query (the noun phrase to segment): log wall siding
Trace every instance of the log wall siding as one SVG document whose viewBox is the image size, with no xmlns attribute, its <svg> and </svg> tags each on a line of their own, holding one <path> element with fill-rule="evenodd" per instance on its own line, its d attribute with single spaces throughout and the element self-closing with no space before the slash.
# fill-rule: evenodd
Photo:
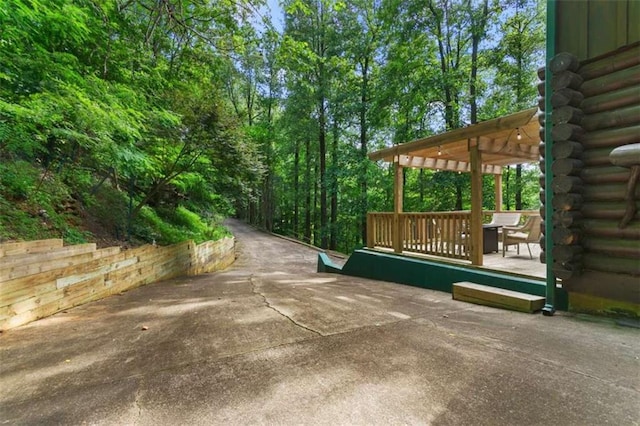
<svg viewBox="0 0 640 426">
<path fill-rule="evenodd" d="M 53 314 L 57 312 L 146 284 L 183 275 L 193 275 L 223 269 L 235 260 L 234 238 L 226 238 L 222 240 L 197 245 L 191 241 L 165 247 L 147 246 L 122 251 L 119 246 L 97 250 L 95 244 L 86 244 L 63 247 L 63 240 L 45 240 L 28 242 L 0 244 L 0 330 L 7 330 Z"/>
<path fill-rule="evenodd" d="M 551 159 L 544 159 L 552 162 L 553 182 L 551 188 L 544 187 L 541 194 L 541 202 L 545 202 L 544 191 L 553 191 L 553 216 L 545 219 L 542 225 L 543 235 L 546 231 L 545 220 L 553 220 L 553 232 L 550 237 L 554 243 L 554 254 L 560 254 L 554 258 L 552 269 L 556 277 L 565 280 L 580 274 L 583 268 L 583 258 L 580 250 L 576 250 L 582 239 L 582 232 L 580 224 L 584 185 L 580 173 L 585 163 L 580 159 L 584 151 L 579 141 L 580 137 L 586 133 L 582 123 L 585 115 L 581 107 L 583 96 L 579 90 L 585 79 L 578 73 L 579 59 L 570 53 L 562 52 L 552 59 L 549 65 L 552 77 L 552 85 L 551 102 L 552 106 L 551 123 L 544 123 L 552 127 L 551 134 L 554 142 Z M 546 254 L 542 245 L 541 260 L 546 262 Z M 567 103 L 565 99 L 575 100 Z"/>
<path fill-rule="evenodd" d="M 556 52 L 571 52 L 581 61 L 598 56 L 635 42 L 640 41 L 640 3 L 636 0 L 591 0 L 587 1 L 565 0 L 559 0 L 556 4 Z"/>
<path fill-rule="evenodd" d="M 636 306 L 635 315 L 640 314 L 640 225 L 640 214 L 636 213 L 629 224 L 622 229 L 619 225 L 625 211 L 625 198 L 630 177 L 630 168 L 614 166 L 610 160 L 609 154 L 615 148 L 640 141 L 640 41 L 595 58 L 580 61 L 573 71 L 584 80 L 575 90 L 578 94 L 562 94 L 559 102 L 552 106 L 554 144 L 565 144 L 555 151 L 552 166 L 554 170 L 554 254 L 556 262 L 554 272 L 570 294 L 577 293 Z M 626 2 L 613 2 L 607 7 L 599 2 L 577 2 L 572 8 L 616 8 Z M 636 204 L 640 206 L 640 188 L 635 189 Z M 581 100 L 572 104 L 565 101 L 568 97 Z M 596 31 L 593 36 L 603 36 L 602 31 Z M 577 80 L 564 76 L 564 80 L 569 82 Z M 574 63 L 564 57 L 564 63 Z M 554 72 L 552 59 L 549 69 Z M 618 75 L 625 75 L 625 79 L 618 79 Z M 576 148 L 575 141 L 582 146 Z"/>
</svg>

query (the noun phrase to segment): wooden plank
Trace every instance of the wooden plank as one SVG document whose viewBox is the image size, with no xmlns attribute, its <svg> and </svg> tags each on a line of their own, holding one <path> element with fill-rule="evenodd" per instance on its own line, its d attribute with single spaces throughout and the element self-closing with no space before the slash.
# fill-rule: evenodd
<svg viewBox="0 0 640 426">
<path fill-rule="evenodd" d="M 616 48 L 627 45 L 629 43 L 627 38 L 628 32 L 627 26 L 629 25 L 628 18 L 628 0 L 616 1 L 616 17 L 615 34 L 616 38 L 615 40 Z M 633 25 L 638 25 L 638 20 Z"/>
<path fill-rule="evenodd" d="M 567 52 L 572 53 L 582 60 L 588 58 L 588 48 L 587 44 L 588 38 L 588 17 L 589 3 L 585 1 L 564 1 L 556 3 L 557 10 L 556 41 L 556 52 Z"/>
<path fill-rule="evenodd" d="M 103 277 L 110 272 L 116 270 L 123 268 L 131 264 L 139 263 L 137 257 L 133 257 L 128 259 L 124 259 L 102 266 L 90 271 L 77 274 L 63 276 L 59 278 L 49 277 L 43 278 L 43 281 L 22 281 L 22 286 L 15 286 L 11 287 L 14 291 L 3 291 L 0 295 L 0 306 L 2 306 L 16 303 L 21 300 L 41 296 L 57 289 L 63 289 L 67 287 L 76 285 L 98 277 Z"/>
<path fill-rule="evenodd" d="M 24 277 L 52 270 L 61 269 L 72 267 L 88 262 L 94 259 L 93 253 L 84 253 L 57 259 L 53 259 L 48 261 L 44 261 L 33 264 L 11 265 L 5 268 L 0 268 L 0 282 L 12 280 L 17 278 Z"/>
<path fill-rule="evenodd" d="M 0 243 L 0 257 L 32 253 L 45 252 L 53 249 L 63 247 L 63 239 L 48 239 L 46 240 L 39 240 L 20 242 Z"/>
<path fill-rule="evenodd" d="M 483 263 L 483 256 L 482 251 L 483 243 L 482 220 L 482 175 L 481 171 L 482 159 L 482 155 L 477 144 L 475 144 L 470 148 L 471 168 L 471 221 L 470 225 L 471 237 L 471 260 L 473 265 L 481 266 Z"/>
<path fill-rule="evenodd" d="M 131 258 L 122 260 L 99 268 L 93 271 L 79 274 L 69 275 L 60 278 L 56 280 L 56 287 L 59 289 L 74 285 L 74 284 L 82 282 L 95 277 L 104 275 L 112 271 L 124 268 L 130 265 L 134 265 L 139 263 L 138 257 L 133 257 Z"/>
<path fill-rule="evenodd" d="M 228 256 L 230 250 L 233 255 L 234 239 L 203 245 L 203 263 L 199 264 L 196 258 L 196 246 L 192 241 L 188 241 L 169 247 L 146 246 L 121 252 L 117 247 L 90 252 L 90 257 L 83 262 L 8 280 L 0 283 L 0 330 L 6 330 L 81 304 L 150 283 L 186 274 L 190 270 L 216 263 L 228 264 L 234 260 L 235 256 Z M 49 262 L 52 267 L 57 262 Z M 231 259 L 222 259 L 223 255 Z"/>
<path fill-rule="evenodd" d="M 66 287 L 62 290 L 64 295 L 64 299 L 72 301 L 79 298 L 86 298 L 100 290 L 105 287 L 104 284 L 104 275 L 100 275 L 98 276 L 92 277 L 68 287 Z"/>
<path fill-rule="evenodd" d="M 121 269 L 109 272 L 106 278 L 109 286 L 113 286 L 122 281 L 129 281 L 144 280 L 149 275 L 153 273 L 162 273 L 158 276 L 175 276 L 186 273 L 190 263 L 189 257 L 184 255 L 181 257 L 170 257 L 160 260 L 153 258 L 149 258 L 141 260 L 137 263 Z"/>
<path fill-rule="evenodd" d="M 119 253 L 122 251 L 121 247 L 117 246 L 113 247 L 104 248 L 97 250 L 94 254 L 94 259 L 97 259 L 103 257 L 114 255 Z"/>
<path fill-rule="evenodd" d="M 96 250 L 96 243 L 89 243 L 87 244 L 83 244 L 54 248 L 45 252 L 20 254 L 8 256 L 0 258 L 0 269 L 1 269 L 11 266 L 30 263 L 39 263 L 56 259 L 92 252 Z"/>
<path fill-rule="evenodd" d="M 534 312 L 544 308 L 545 298 L 524 293 L 492 287 L 484 285 L 468 282 L 459 282 L 453 284 L 453 299 L 488 306 L 524 312 Z"/>
<path fill-rule="evenodd" d="M 54 301 L 60 300 L 64 298 L 64 291 L 60 290 L 55 290 L 41 295 L 32 297 L 19 301 L 8 306 L 8 307 L 14 315 L 21 314 L 38 308 Z"/>
<path fill-rule="evenodd" d="M 401 219 L 399 215 L 403 210 L 403 192 L 404 176 L 403 167 L 398 162 L 394 162 L 394 217 L 393 240 L 393 244 L 394 252 L 399 253 L 403 252 L 403 229 Z"/>
<path fill-rule="evenodd" d="M 627 38 L 629 44 L 640 41 L 640 25 L 637 24 L 640 22 L 640 2 L 635 0 L 629 0 L 628 2 L 627 27 L 628 31 Z"/>
<path fill-rule="evenodd" d="M 61 301 L 54 301 L 52 302 L 21 314 L 15 315 L 3 321 L 0 321 L 0 330 L 6 330 L 20 326 L 44 317 L 49 316 L 61 310 L 59 306 Z"/>
<path fill-rule="evenodd" d="M 616 37 L 616 26 L 618 25 L 617 16 L 617 1 L 603 0 L 590 0 L 589 4 L 588 23 L 590 31 L 587 32 L 588 42 L 588 57 L 591 58 L 605 53 L 614 50 L 618 47 Z"/>
<path fill-rule="evenodd" d="M 11 292 L 0 292 L 0 306 L 5 306 L 33 297 L 37 297 L 51 292 L 57 290 L 56 284 L 55 280 L 51 280 L 40 283 L 35 283 L 32 285 L 19 287 Z"/>
<path fill-rule="evenodd" d="M 0 295 L 13 292 L 22 288 L 27 288 L 42 283 L 51 281 L 55 282 L 56 279 L 73 274 L 84 273 L 92 271 L 100 267 L 126 258 L 126 252 L 114 254 L 96 259 L 90 261 L 79 265 L 74 265 L 65 268 L 47 271 L 29 276 L 13 279 L 8 281 L 0 282 Z"/>
</svg>

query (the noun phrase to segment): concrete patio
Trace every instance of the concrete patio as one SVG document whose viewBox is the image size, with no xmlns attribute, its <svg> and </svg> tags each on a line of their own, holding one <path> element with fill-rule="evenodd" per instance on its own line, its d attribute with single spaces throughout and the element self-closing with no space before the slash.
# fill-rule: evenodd
<svg viewBox="0 0 640 426">
<path fill-rule="evenodd" d="M 622 327 L 609 320 L 558 313 L 553 317 L 510 312 L 453 301 L 450 294 L 406 286 L 339 275 L 315 273 L 317 251 L 262 233 L 237 222 L 230 223 L 238 242 L 239 258 L 228 271 L 156 283 L 71 310 L 0 334 L 0 424 L 199 425 L 224 424 L 379 424 L 492 425 L 555 424 L 569 425 L 640 424 L 640 330 Z"/>
</svg>

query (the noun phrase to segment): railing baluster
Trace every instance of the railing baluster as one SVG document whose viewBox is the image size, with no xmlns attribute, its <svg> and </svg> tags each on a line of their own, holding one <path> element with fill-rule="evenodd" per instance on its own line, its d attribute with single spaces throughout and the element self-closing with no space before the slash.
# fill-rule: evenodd
<svg viewBox="0 0 640 426">
<path fill-rule="evenodd" d="M 399 214 L 400 226 L 400 231 L 404 233 L 402 248 L 406 251 L 459 259 L 470 260 L 470 212 L 439 212 L 437 213 L 403 213 Z M 372 231 L 373 245 L 377 247 L 392 248 L 394 239 L 393 213 L 383 212 L 381 213 L 369 213 L 369 218 Z"/>
</svg>

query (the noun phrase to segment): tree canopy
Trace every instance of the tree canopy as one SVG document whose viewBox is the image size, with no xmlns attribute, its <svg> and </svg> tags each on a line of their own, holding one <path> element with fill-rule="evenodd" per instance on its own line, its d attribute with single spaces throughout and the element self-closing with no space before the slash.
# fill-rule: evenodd
<svg viewBox="0 0 640 426">
<path fill-rule="evenodd" d="M 0 238 L 58 235 L 91 240 L 91 234 L 78 231 L 74 217 L 90 216 L 118 237 L 170 242 L 195 235 L 202 239 L 214 237 L 213 219 L 234 214 L 268 230 L 289 235 L 326 248 L 349 251 L 365 242 L 367 211 L 390 211 L 392 203 L 391 170 L 366 158 L 370 151 L 534 106 L 536 69 L 543 62 L 543 3 L 537 0 L 352 0 L 283 0 L 284 26 L 279 32 L 266 5 L 259 1 L 155 0 L 0 0 L 0 207 L 9 213 L 0 218 Z M 405 170 L 405 209 L 420 212 L 469 208 L 469 176 L 443 172 Z M 536 169 L 505 170 L 505 207 L 534 208 L 538 206 Z M 493 181 L 486 180 L 485 207 L 493 206 Z M 47 232 L 32 233 L 31 219 Z"/>
</svg>

